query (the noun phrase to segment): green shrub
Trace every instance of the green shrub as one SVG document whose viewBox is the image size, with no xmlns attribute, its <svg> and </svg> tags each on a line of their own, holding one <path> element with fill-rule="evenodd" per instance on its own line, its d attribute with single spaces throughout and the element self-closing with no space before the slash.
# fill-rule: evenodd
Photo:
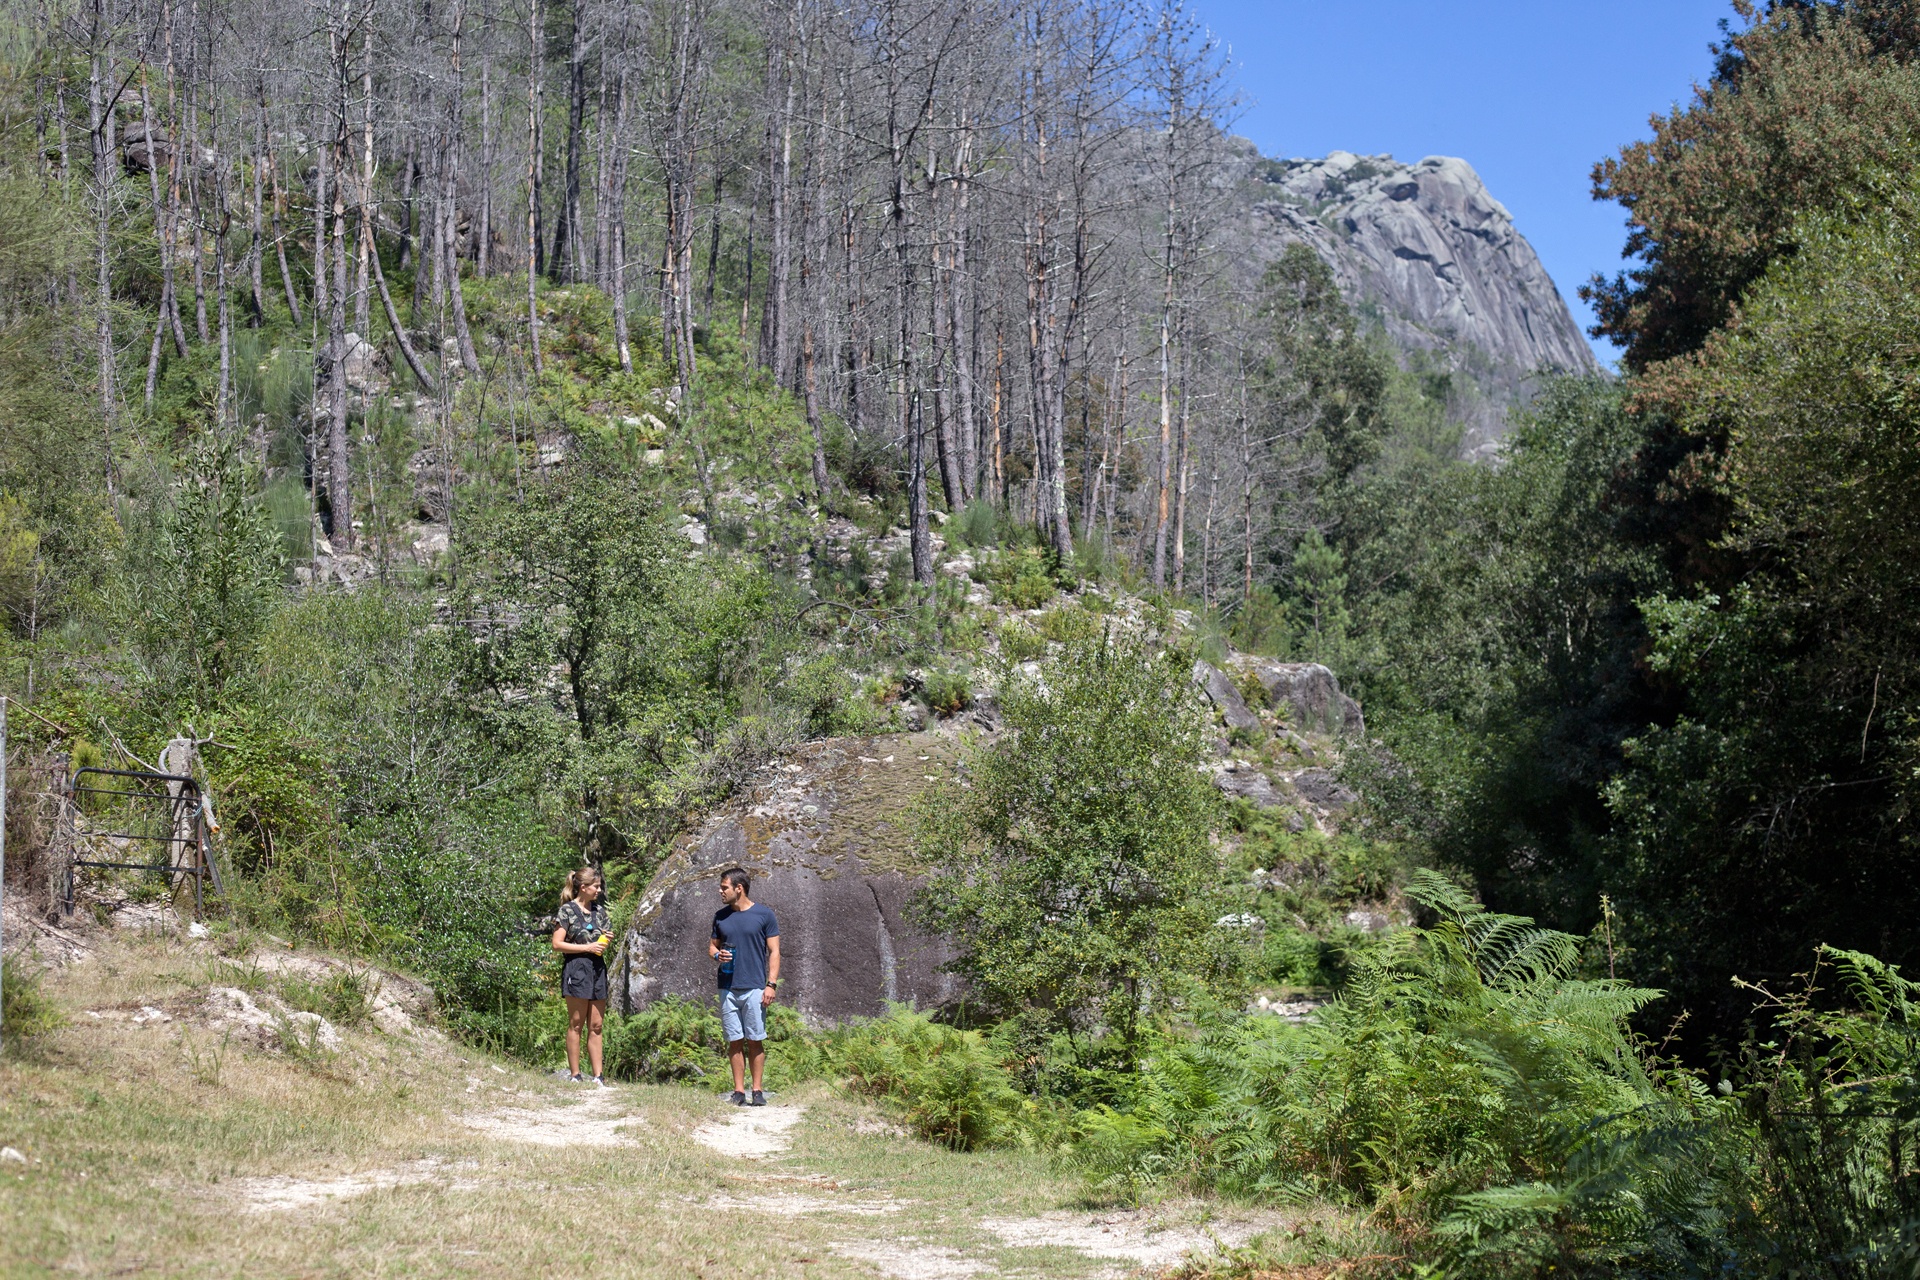
<svg viewBox="0 0 1920 1280">
<path fill-rule="evenodd" d="M 948 522 L 943 531 L 952 547 L 988 548 L 996 545 L 1000 538 L 1000 518 L 992 503 L 982 500 L 976 500 L 966 506 Z"/>
<path fill-rule="evenodd" d="M 1067 605 L 1045 611 L 1039 620 L 1039 632 L 1049 641 L 1065 644 L 1093 639 L 1098 636 L 1100 629 L 1099 619 L 1082 607 Z"/>
<path fill-rule="evenodd" d="M 852 1090 L 897 1104 L 913 1133 L 960 1152 L 1019 1141 L 1029 1107 L 987 1047 L 980 1032 L 959 1030 L 935 1022 L 924 1015 L 899 1006 L 885 1017 L 857 1025 L 839 1036 L 833 1050 L 833 1063 Z"/>
<path fill-rule="evenodd" d="M 1270 586 L 1262 584 L 1255 587 L 1250 600 L 1244 603 L 1233 617 L 1230 636 L 1235 646 L 1245 652 L 1271 656 L 1283 656 L 1292 651 L 1296 628 L 1292 609 Z"/>
<path fill-rule="evenodd" d="M 6 958 L 0 969 L 0 1025 L 8 1038 L 37 1036 L 65 1025 L 67 1019 L 57 1005 L 44 991 L 41 975 L 27 969 L 19 955 Z"/>
<path fill-rule="evenodd" d="M 1137 1205 L 1146 1190 L 1158 1183 L 1176 1165 L 1177 1155 L 1168 1149 L 1168 1130 L 1141 1114 L 1124 1112 L 1102 1105 L 1081 1113 L 1074 1122 L 1072 1139 L 1058 1153 L 1061 1162 L 1081 1174 L 1095 1194 L 1116 1194 Z"/>
<path fill-rule="evenodd" d="M 1017 577 L 1007 582 L 994 584 L 993 594 L 994 602 L 1023 610 L 1037 609 L 1046 604 L 1057 592 L 1053 581 L 1037 569 L 1023 572 Z"/>
<path fill-rule="evenodd" d="M 1334 959 L 1331 945 L 1311 933 L 1289 926 L 1272 927 L 1271 923 L 1260 942 L 1259 969 L 1264 980 L 1292 987 L 1323 987 L 1329 985 L 1333 976 L 1331 965 Z"/>
<path fill-rule="evenodd" d="M 1039 658 L 1045 654 L 1047 642 L 1036 630 L 1020 622 L 1007 620 L 997 630 L 1001 658 L 1012 663 L 1020 663 Z"/>
<path fill-rule="evenodd" d="M 630 1015 L 609 1014 L 603 1027 L 605 1074 L 623 1079 L 661 1083 L 728 1079 L 727 1047 L 714 1004 L 668 996 Z M 807 1031 L 798 1013 L 787 1004 L 775 1003 L 767 1008 L 768 1046 L 765 1082 L 770 1088 L 787 1086 L 820 1074 L 824 1054 L 818 1037 Z"/>
<path fill-rule="evenodd" d="M 930 709 L 942 715 L 953 715 L 969 705 L 971 698 L 971 684 L 964 673 L 947 670 L 931 672 L 926 678 L 924 688 L 925 698 Z"/>
<path fill-rule="evenodd" d="M 1056 594 L 1058 584 L 1046 553 L 1038 546 L 1027 545 L 1010 548 L 994 555 L 983 555 L 974 576 L 989 585 L 996 603 L 1026 610 L 1041 608 Z"/>
<path fill-rule="evenodd" d="M 1574 977 L 1579 941 L 1517 917 L 1485 913 L 1456 887 L 1431 872 L 1416 872 L 1408 892 L 1439 920 L 1432 929 L 1405 929 L 1356 956 L 1344 995 L 1304 1025 L 1269 1017 L 1222 1018 L 1195 1037 L 1165 1037 L 1144 1064 L 1132 1093 L 1108 1111 L 1082 1115 L 1063 1154 L 1098 1186 L 1132 1195 L 1166 1177 L 1272 1200 L 1331 1195 L 1377 1206 L 1421 1257 L 1458 1264 L 1460 1275 L 1704 1273 L 1661 1253 L 1663 1233 L 1702 1244 L 1715 1216 L 1697 1203 L 1717 1186 L 1715 1127 L 1728 1112 L 1691 1077 L 1668 1073 L 1647 1058 L 1627 1019 L 1658 993 Z M 1710 1245 L 1697 1249 L 1696 1264 L 1715 1257 Z"/>
<path fill-rule="evenodd" d="M 971 612 L 958 612 L 944 620 L 942 625 L 946 649 L 956 655 L 970 655 L 979 653 L 985 634 L 985 629 L 980 618 Z"/>
<path fill-rule="evenodd" d="M 609 1015 L 604 1026 L 605 1073 L 622 1079 L 659 1082 L 705 1079 L 716 1072 L 724 1076 L 726 1048 L 719 1018 L 713 1005 L 669 996 L 629 1015 Z"/>
</svg>

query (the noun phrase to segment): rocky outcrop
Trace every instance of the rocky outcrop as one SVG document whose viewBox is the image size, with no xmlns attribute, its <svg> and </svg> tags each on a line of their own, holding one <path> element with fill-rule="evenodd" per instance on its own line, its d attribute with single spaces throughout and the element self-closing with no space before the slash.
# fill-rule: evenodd
<svg viewBox="0 0 1920 1280">
<path fill-rule="evenodd" d="M 928 790 L 952 775 L 960 746 L 956 731 L 813 742 L 766 768 L 747 793 L 724 806 L 677 846 L 647 888 L 612 978 L 616 1003 L 630 1011 L 669 995 L 710 1000 L 716 975 L 705 948 L 718 902 L 718 873 L 737 862 L 752 874 L 752 898 L 771 907 L 782 925 L 783 996 L 814 1026 L 883 1013 L 891 1001 L 929 1008 L 951 1003 L 960 994 L 957 980 L 941 968 L 953 955 L 948 945 L 915 926 L 908 913 L 909 899 L 921 882 L 909 853 L 914 805 Z"/>
<path fill-rule="evenodd" d="M 944 967 L 954 954 L 951 944 L 915 925 L 909 902 L 924 881 L 911 849 L 917 805 L 954 779 L 964 744 L 1002 727 L 990 690 L 975 690 L 970 708 L 924 731 L 807 743 L 762 768 L 749 785 L 680 841 L 649 882 L 612 968 L 613 1003 L 630 1012 L 668 996 L 710 1001 L 716 976 L 706 952 L 721 871 L 738 863 L 752 874 L 752 898 L 774 909 L 782 929 L 783 997 L 813 1026 L 880 1014 L 893 1002 L 928 1008 L 951 1005 L 964 993 Z M 1365 731 L 1359 708 L 1325 666 L 1232 654 L 1219 667 L 1197 661 L 1191 674 L 1226 726 L 1244 734 L 1218 736 L 1223 757 L 1238 743 L 1259 758 L 1222 758 L 1209 769 L 1221 792 L 1264 810 L 1282 809 L 1288 829 L 1334 832 L 1357 797 L 1319 761 L 1338 753 L 1338 737 Z"/>
<path fill-rule="evenodd" d="M 1235 654 L 1229 660 L 1229 667 L 1256 680 L 1270 706 L 1290 728 L 1331 736 L 1364 736 L 1365 726 L 1360 704 L 1343 692 L 1332 670 L 1318 663 L 1288 663 L 1251 655 Z"/>
<path fill-rule="evenodd" d="M 1292 243 L 1308 244 L 1329 264 L 1350 306 L 1377 319 L 1402 350 L 1428 352 L 1478 392 L 1455 406 L 1468 431 L 1465 446 L 1470 453 L 1491 451 L 1504 431 L 1506 407 L 1528 400 L 1542 371 L 1593 372 L 1598 365 L 1556 287 L 1506 208 L 1490 194 L 1471 165 L 1459 158 L 1431 156 L 1410 165 L 1386 155 L 1361 156 L 1339 150 L 1322 159 L 1270 160 L 1242 143 L 1244 204 L 1235 230 L 1244 242 L 1234 247 L 1249 271 L 1262 271 Z"/>
</svg>

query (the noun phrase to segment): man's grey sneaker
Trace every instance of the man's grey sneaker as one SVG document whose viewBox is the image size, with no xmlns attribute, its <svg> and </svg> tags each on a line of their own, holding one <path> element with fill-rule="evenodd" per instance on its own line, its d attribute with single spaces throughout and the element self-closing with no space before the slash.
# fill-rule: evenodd
<svg viewBox="0 0 1920 1280">
<path fill-rule="evenodd" d="M 730 1099 L 733 1105 L 740 1106 L 747 1105 L 747 1099 L 744 1092 L 736 1090 L 731 1094 Z"/>
<path fill-rule="evenodd" d="M 761 1107 L 766 1105 L 766 1097 L 764 1091 L 759 1090 L 755 1090 L 752 1094 L 750 1106 Z"/>
<path fill-rule="evenodd" d="M 568 1076 L 567 1082 L 571 1084 L 585 1084 L 585 1077 L 579 1073 L 573 1073 Z"/>
</svg>

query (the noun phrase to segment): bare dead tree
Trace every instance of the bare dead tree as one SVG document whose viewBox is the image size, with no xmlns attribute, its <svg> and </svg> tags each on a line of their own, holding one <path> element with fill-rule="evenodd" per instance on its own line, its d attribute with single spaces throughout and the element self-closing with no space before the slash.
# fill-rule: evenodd
<svg viewBox="0 0 1920 1280">
<path fill-rule="evenodd" d="M 541 266 L 540 184 L 541 164 L 541 120 L 544 94 L 542 69 L 544 37 L 540 0 L 530 0 L 529 10 L 528 133 L 526 160 L 526 223 L 525 272 L 529 338 L 534 373 L 537 378 L 544 372 L 537 299 L 537 279 Z"/>
</svg>

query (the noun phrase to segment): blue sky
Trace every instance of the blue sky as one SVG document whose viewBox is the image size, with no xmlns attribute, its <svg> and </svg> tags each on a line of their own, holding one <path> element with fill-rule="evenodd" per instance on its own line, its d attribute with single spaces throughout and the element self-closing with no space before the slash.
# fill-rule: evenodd
<svg viewBox="0 0 1920 1280">
<path fill-rule="evenodd" d="M 1470 3 L 1399 0 L 1194 0 L 1196 13 L 1230 45 L 1237 83 L 1247 101 L 1235 129 L 1271 156 L 1318 156 L 1339 148 L 1363 154 L 1386 152 L 1409 162 L 1437 153 L 1470 161 L 1533 245 L 1584 329 L 1592 319 L 1574 291 L 1590 274 L 1619 270 L 1625 223 L 1618 205 L 1594 203 L 1588 194 L 1591 164 L 1630 140 L 1648 135 L 1647 117 L 1689 97 L 1694 82 L 1707 76 L 1719 19 L 1733 16 L 1729 0 L 1474 0 Z M 1614 358 L 1610 344 L 1594 343 L 1603 364 Z"/>
</svg>

